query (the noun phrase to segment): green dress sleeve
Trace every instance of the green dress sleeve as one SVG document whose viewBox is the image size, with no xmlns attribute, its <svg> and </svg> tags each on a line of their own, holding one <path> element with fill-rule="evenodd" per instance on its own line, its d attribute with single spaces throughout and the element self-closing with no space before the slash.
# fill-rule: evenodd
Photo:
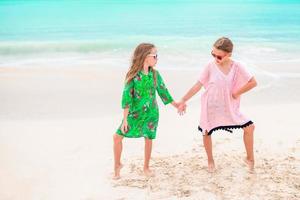
<svg viewBox="0 0 300 200">
<path fill-rule="evenodd" d="M 156 90 L 157 90 L 158 94 L 165 105 L 169 103 L 173 102 L 173 99 L 165 85 L 165 84 L 159 72 L 157 70 L 156 72 L 156 79 L 157 77 Z"/>
<path fill-rule="evenodd" d="M 122 96 L 122 108 L 124 109 L 132 106 L 132 105 L 134 94 L 133 80 L 131 81 L 130 82 L 125 84 Z"/>
</svg>

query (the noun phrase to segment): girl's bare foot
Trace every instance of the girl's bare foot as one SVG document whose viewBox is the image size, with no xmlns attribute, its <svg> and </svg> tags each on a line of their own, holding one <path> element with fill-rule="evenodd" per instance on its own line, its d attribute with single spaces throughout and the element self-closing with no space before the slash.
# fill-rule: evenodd
<svg viewBox="0 0 300 200">
<path fill-rule="evenodd" d="M 254 161 L 253 160 L 249 160 L 246 158 L 243 159 L 244 164 L 248 167 L 250 171 L 253 171 L 254 169 Z"/>
<path fill-rule="evenodd" d="M 120 171 L 123 166 L 122 164 L 115 166 L 113 179 L 115 180 L 120 179 Z"/>
<path fill-rule="evenodd" d="M 214 161 L 209 161 L 208 164 L 208 172 L 211 173 L 212 173 L 216 170 Z"/>
<path fill-rule="evenodd" d="M 154 172 L 148 168 L 144 168 L 144 174 L 146 177 L 150 177 L 154 176 Z"/>
</svg>

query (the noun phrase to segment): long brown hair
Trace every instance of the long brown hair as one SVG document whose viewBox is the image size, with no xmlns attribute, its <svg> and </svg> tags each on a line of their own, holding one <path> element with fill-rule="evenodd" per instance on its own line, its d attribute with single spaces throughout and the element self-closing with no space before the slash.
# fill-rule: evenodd
<svg viewBox="0 0 300 200">
<path fill-rule="evenodd" d="M 132 57 L 131 65 L 128 72 L 127 72 L 125 81 L 128 83 L 136 76 L 139 71 L 143 69 L 145 58 L 150 54 L 152 49 L 156 47 L 153 44 L 149 43 L 140 43 L 136 48 Z M 154 78 L 155 76 L 155 71 L 153 68 Z M 156 80 L 155 81 L 156 83 Z"/>
</svg>

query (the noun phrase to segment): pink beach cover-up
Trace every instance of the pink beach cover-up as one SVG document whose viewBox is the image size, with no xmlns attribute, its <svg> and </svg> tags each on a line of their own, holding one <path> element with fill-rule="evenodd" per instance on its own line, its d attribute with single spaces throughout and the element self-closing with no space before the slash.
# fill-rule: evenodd
<svg viewBox="0 0 300 200">
<path fill-rule="evenodd" d="M 244 67 L 240 62 L 234 61 L 233 60 L 231 68 L 228 74 L 224 74 L 219 68 L 215 62 L 216 61 L 210 61 L 205 67 L 201 73 L 198 81 L 204 86 L 205 90 L 201 97 L 201 112 L 200 123 L 198 128 L 204 135 L 207 130 L 208 135 L 212 135 L 212 132 L 220 129 L 233 132 L 229 129 L 242 128 L 254 123 L 245 116 L 240 112 L 240 97 L 236 99 L 233 99 L 232 94 L 243 86 L 253 77 Z"/>
</svg>

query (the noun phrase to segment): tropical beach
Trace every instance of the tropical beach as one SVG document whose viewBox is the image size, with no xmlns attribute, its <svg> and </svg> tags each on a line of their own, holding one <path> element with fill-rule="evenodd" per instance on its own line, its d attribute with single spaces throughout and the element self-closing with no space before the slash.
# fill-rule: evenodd
<svg viewBox="0 0 300 200">
<path fill-rule="evenodd" d="M 299 4 L 295 1 L 231 1 L 227 3 L 220 1 L 205 2 L 189 1 L 156 1 L 152 2 L 122 1 L 34 1 L 4 1 L 0 2 L 0 95 L 0 200 L 48 200 L 71 199 L 90 200 L 94 199 L 123 200 L 159 199 L 164 200 L 184 199 L 188 200 L 203 199 L 300 199 L 300 139 L 297 115 L 300 111 L 300 77 L 299 64 L 300 43 Z M 216 39 L 223 35 L 231 37 L 235 45 L 233 59 L 243 62 L 249 71 L 256 77 L 258 84 L 256 88 L 242 96 L 242 110 L 256 125 L 254 138 L 255 160 L 255 171 L 249 171 L 242 161 L 245 156 L 242 130 L 236 130 L 232 133 L 217 131 L 212 136 L 216 170 L 213 174 L 207 171 L 207 161 L 201 134 L 197 129 L 200 117 L 200 93 L 188 102 L 186 115 L 180 116 L 171 105 L 164 106 L 159 98 L 160 119 L 156 138 L 153 143 L 153 150 L 150 165 L 156 176 L 146 178 L 143 173 L 144 139 L 124 139 L 122 159 L 124 166 L 119 180 L 113 180 L 113 136 L 122 119 L 121 100 L 125 77 L 134 47 L 141 42 L 150 42 L 155 44 L 158 50 L 158 63 L 156 67 L 160 72 L 173 98 L 178 101 L 198 79 L 201 71 L 207 62 L 211 60 L 211 46 Z M 153 15 L 142 15 L 147 11 Z"/>
</svg>

